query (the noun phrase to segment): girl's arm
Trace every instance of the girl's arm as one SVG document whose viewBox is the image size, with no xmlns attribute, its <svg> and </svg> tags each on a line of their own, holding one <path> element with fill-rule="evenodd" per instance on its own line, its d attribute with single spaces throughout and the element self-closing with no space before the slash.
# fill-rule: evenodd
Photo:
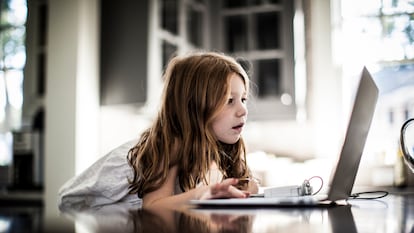
<svg viewBox="0 0 414 233">
<path fill-rule="evenodd" d="M 143 202 L 142 207 L 145 208 L 155 207 L 157 206 L 165 208 L 166 207 L 177 207 L 178 205 L 185 204 L 190 200 L 195 199 L 202 199 L 225 198 L 244 198 L 248 196 L 248 192 L 240 190 L 233 186 L 238 183 L 238 180 L 233 178 L 227 179 L 219 183 L 214 184 L 205 186 L 201 186 L 180 194 L 174 194 L 175 186 L 175 180 L 177 176 L 177 167 L 175 166 L 170 169 L 167 179 L 163 185 L 158 189 L 150 193 L 145 194 L 143 198 Z"/>
</svg>

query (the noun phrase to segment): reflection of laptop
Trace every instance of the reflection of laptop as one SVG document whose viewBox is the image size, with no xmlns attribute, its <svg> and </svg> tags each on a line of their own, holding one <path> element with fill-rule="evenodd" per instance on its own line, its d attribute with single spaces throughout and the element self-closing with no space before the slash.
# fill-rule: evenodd
<svg viewBox="0 0 414 233">
<path fill-rule="evenodd" d="M 288 232 L 301 232 L 305 229 L 329 229 L 327 222 L 331 227 L 330 231 L 335 233 L 339 232 L 354 233 L 358 232 L 350 205 L 339 205 L 328 208 L 303 208 L 299 206 L 287 208 L 205 208 L 193 208 L 184 214 L 184 217 L 188 216 L 192 216 L 193 212 L 197 216 L 204 216 L 210 219 L 213 215 L 212 221 L 221 224 L 229 224 L 230 227 L 241 222 L 236 219 L 246 218 L 250 218 L 254 221 L 249 223 L 252 224 L 249 232 L 263 232 L 263 229 L 268 229 L 268 232 L 274 232 L 269 229 L 277 229 L 279 233 L 288 230 Z M 328 221 L 324 221 L 326 216 L 328 217 Z M 311 218 L 313 223 L 308 222 Z M 293 225 L 297 226 L 293 229 L 292 229 Z M 219 221 L 224 219 L 227 221 Z M 279 224 L 282 222 L 287 224 Z M 307 230 L 311 232 L 317 231 Z"/>
<path fill-rule="evenodd" d="M 232 206 L 285 206 L 331 204 L 340 200 L 348 199 L 351 193 L 368 133 L 374 112 L 378 96 L 378 89 L 367 69 L 364 66 L 361 76 L 360 81 L 355 98 L 353 109 L 350 118 L 347 131 L 338 162 L 333 174 L 327 196 L 315 196 L 282 197 L 262 198 L 257 197 L 241 199 L 234 198 L 226 199 L 192 200 L 189 202 L 198 206 L 215 206 L 219 207 Z"/>
</svg>

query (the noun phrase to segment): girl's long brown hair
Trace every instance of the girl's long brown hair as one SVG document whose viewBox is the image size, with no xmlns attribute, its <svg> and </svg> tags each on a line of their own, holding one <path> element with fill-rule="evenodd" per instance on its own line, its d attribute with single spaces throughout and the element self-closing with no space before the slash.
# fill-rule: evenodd
<svg viewBox="0 0 414 233">
<path fill-rule="evenodd" d="M 225 144 L 218 141 L 212 132 L 212 121 L 216 115 L 226 103 L 229 90 L 229 83 L 231 74 L 236 73 L 243 79 L 247 92 L 249 88 L 249 80 L 247 74 L 238 62 L 233 58 L 220 53 L 210 52 L 199 52 L 184 56 L 174 57 L 169 63 L 164 74 L 165 84 L 160 110 L 151 127 L 143 132 L 139 141 L 128 153 L 128 160 L 134 171 L 134 176 L 130 183 L 130 193 L 138 193 L 139 198 L 155 190 L 165 182 L 170 168 L 174 166 L 178 166 L 178 180 L 182 190 L 186 191 L 195 187 L 200 182 L 207 182 L 206 175 L 212 162 L 216 162 L 225 178 L 233 177 L 238 178 L 250 176 L 246 163 L 246 149 L 242 138 L 235 144 Z"/>
</svg>

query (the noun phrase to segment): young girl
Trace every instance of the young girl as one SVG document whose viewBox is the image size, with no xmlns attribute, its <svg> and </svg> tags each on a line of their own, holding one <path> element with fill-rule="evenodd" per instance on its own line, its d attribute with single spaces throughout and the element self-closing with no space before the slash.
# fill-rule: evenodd
<svg viewBox="0 0 414 233">
<path fill-rule="evenodd" d="M 240 185 L 239 181 L 252 179 L 252 175 L 246 163 L 246 149 L 241 133 L 246 122 L 247 112 L 246 104 L 249 88 L 249 80 L 244 68 L 234 59 L 221 53 L 209 52 L 200 52 L 174 57 L 169 63 L 164 75 L 165 83 L 161 107 L 151 127 L 144 131 L 135 146 L 130 142 L 117 148 L 99 160 L 84 172 L 68 181 L 59 191 L 59 209 L 91 207 L 118 202 L 126 202 L 144 207 L 167 206 L 187 203 L 190 199 L 205 199 L 230 197 L 245 198 L 251 193 L 257 193 L 258 187 L 256 182 L 248 182 L 244 185 Z"/>
</svg>

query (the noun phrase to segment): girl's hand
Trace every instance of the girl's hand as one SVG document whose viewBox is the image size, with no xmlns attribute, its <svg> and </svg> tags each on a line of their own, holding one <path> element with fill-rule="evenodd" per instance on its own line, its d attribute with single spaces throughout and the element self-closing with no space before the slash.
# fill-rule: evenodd
<svg viewBox="0 0 414 233">
<path fill-rule="evenodd" d="M 220 183 L 213 184 L 208 186 L 205 192 L 201 194 L 200 199 L 207 199 L 226 198 L 245 198 L 249 196 L 251 192 L 245 191 L 240 190 L 234 186 L 238 184 L 238 179 L 233 178 L 229 178 L 227 179 L 226 179 Z"/>
<path fill-rule="evenodd" d="M 258 179 L 254 178 L 240 178 L 237 180 L 239 180 L 238 184 L 236 186 L 238 189 L 243 190 L 249 191 L 249 192 L 254 194 L 258 193 L 259 189 L 259 185 L 260 181 Z"/>
</svg>

